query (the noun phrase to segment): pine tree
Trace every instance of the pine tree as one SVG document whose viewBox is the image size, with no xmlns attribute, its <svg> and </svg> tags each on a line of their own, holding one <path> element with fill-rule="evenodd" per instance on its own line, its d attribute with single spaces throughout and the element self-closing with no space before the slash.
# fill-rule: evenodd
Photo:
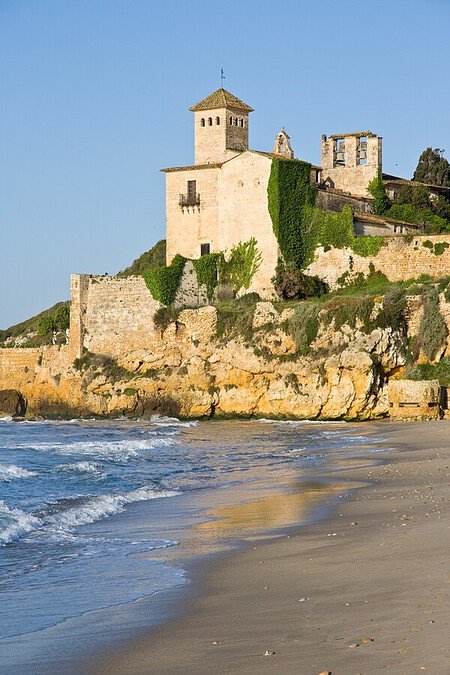
<svg viewBox="0 0 450 675">
<path fill-rule="evenodd" d="M 434 149 L 430 147 L 423 151 L 419 159 L 418 164 L 413 176 L 413 180 L 428 184 L 441 186 L 450 187 L 450 164 L 442 155 L 443 151 L 438 148 Z"/>
</svg>

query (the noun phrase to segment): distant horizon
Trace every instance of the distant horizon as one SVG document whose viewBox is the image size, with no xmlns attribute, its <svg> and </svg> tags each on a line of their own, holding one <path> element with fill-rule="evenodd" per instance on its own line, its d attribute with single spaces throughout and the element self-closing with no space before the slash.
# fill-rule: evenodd
<svg viewBox="0 0 450 675">
<path fill-rule="evenodd" d="M 0 136 L 4 160 L 0 168 L 1 282 L 0 327 L 8 328 L 69 297 L 70 273 L 113 274 L 127 266 L 165 236 L 164 180 L 159 168 L 193 164 L 193 115 L 187 109 L 221 86 L 220 72 L 224 69 L 223 87 L 254 107 L 250 120 L 250 148 L 271 151 L 275 135 L 284 127 L 290 136 L 296 157 L 320 165 L 320 136 L 368 129 L 383 137 L 383 171 L 411 179 L 421 152 L 428 147 L 446 148 L 445 158 L 450 159 L 450 127 L 444 112 L 450 108 L 450 84 L 441 65 L 450 61 L 450 42 L 444 38 L 450 27 L 450 5 L 444 0 L 379 0 L 376 7 L 363 0 L 323 1 L 319 6 L 306 1 L 281 0 L 275 13 L 267 3 L 231 0 L 226 6 L 212 0 L 193 0 L 187 15 L 185 3 L 137 0 L 133 2 L 100 0 L 5 3 L 0 4 L 0 90 L 2 94 Z M 187 31 L 186 15 L 194 22 Z"/>
</svg>

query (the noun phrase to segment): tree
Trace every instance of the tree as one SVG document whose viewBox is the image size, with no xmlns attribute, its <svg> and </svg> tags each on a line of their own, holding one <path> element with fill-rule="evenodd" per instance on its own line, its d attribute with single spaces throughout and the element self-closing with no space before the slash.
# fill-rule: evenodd
<svg viewBox="0 0 450 675">
<path fill-rule="evenodd" d="M 442 155 L 444 151 L 437 148 L 433 149 L 429 147 L 421 153 L 418 164 L 413 176 L 413 180 L 428 184 L 446 187 L 450 187 L 450 164 Z"/>
<path fill-rule="evenodd" d="M 373 199 L 372 209 L 374 214 L 381 215 L 389 208 L 390 204 L 386 191 L 384 182 L 379 175 L 371 180 L 367 188 Z"/>
</svg>

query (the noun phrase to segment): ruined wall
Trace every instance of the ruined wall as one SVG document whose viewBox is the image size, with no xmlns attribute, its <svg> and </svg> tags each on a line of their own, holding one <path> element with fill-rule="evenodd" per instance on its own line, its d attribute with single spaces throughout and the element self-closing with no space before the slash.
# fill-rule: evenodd
<svg viewBox="0 0 450 675">
<path fill-rule="evenodd" d="M 319 189 L 317 194 L 316 205 L 321 208 L 333 211 L 340 212 L 345 204 L 349 204 L 354 211 L 370 214 L 372 211 L 372 198 L 358 198 L 343 194 L 330 190 Z"/>
<path fill-rule="evenodd" d="M 336 165 L 335 140 L 338 136 L 334 135 L 327 138 L 326 134 L 322 138 L 322 180 L 329 187 L 359 196 L 368 196 L 367 187 L 370 181 L 380 173 L 382 166 L 382 138 L 368 132 L 351 134 L 342 134 L 339 138 L 344 139 L 343 151 L 344 159 L 344 165 Z M 366 164 L 358 164 L 358 143 L 361 136 L 366 138 L 365 158 Z"/>
<path fill-rule="evenodd" d="M 317 275 L 329 284 L 331 288 L 336 288 L 338 279 L 345 273 L 354 274 L 361 273 L 368 275 L 372 263 L 376 271 L 382 272 L 391 281 L 401 281 L 416 278 L 424 273 L 437 278 L 450 275 L 450 235 L 446 235 L 420 236 L 400 236 L 386 237 L 378 255 L 366 258 L 359 256 L 349 248 L 339 249 L 333 248 L 326 252 L 321 246 L 317 249 L 314 262 L 307 268 L 306 273 L 313 275 Z M 436 254 L 435 245 L 448 242 L 449 246 L 440 255 Z M 433 247 L 433 251 L 423 244 L 429 241 Z"/>
<path fill-rule="evenodd" d="M 415 419 L 439 419 L 440 413 L 441 388 L 437 380 L 424 381 L 402 380 L 393 380 L 388 384 L 389 413 L 391 418 L 404 420 Z"/>
</svg>

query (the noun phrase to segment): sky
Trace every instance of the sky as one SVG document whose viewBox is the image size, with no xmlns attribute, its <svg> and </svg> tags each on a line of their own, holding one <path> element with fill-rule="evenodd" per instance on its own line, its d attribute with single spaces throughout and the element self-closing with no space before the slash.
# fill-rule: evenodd
<svg viewBox="0 0 450 675">
<path fill-rule="evenodd" d="M 271 152 L 276 133 L 285 126 L 297 157 L 319 164 L 321 135 L 370 129 L 383 137 L 383 169 L 410 178 L 422 150 L 429 146 L 447 149 L 446 157 L 450 159 L 450 0 L 155 0 L 0 0 L 0 327 L 5 328 L 69 297 L 70 273 L 115 274 L 164 236 L 164 177 L 159 168 L 193 163 L 193 115 L 187 109 L 220 86 L 220 68 L 225 69 L 224 87 L 255 108 L 250 118 L 250 147 Z"/>
</svg>

